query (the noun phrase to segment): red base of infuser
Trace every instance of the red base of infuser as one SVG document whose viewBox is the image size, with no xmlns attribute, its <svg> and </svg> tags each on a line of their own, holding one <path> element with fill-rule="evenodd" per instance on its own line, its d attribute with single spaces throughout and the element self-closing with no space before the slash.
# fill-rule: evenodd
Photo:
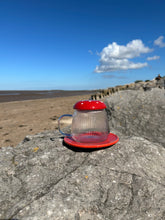
<svg viewBox="0 0 165 220">
<path fill-rule="evenodd" d="M 83 148 L 102 148 L 110 146 L 115 144 L 119 141 L 119 137 L 116 135 L 112 133 L 109 133 L 108 138 L 104 141 L 97 143 L 85 143 L 77 142 L 71 137 L 67 137 L 67 135 L 64 139 L 64 142 L 69 145 L 74 147 Z"/>
</svg>

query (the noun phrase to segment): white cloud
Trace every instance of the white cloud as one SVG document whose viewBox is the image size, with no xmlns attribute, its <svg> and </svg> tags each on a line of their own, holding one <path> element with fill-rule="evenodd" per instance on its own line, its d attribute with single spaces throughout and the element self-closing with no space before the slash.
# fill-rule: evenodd
<svg viewBox="0 0 165 220">
<path fill-rule="evenodd" d="M 151 57 L 147 57 L 147 59 L 148 61 L 160 59 L 160 56 L 155 56 Z"/>
<path fill-rule="evenodd" d="M 164 37 L 162 36 L 161 36 L 157 38 L 154 42 L 155 45 L 160 47 L 162 47 L 160 48 L 165 47 L 165 43 L 163 41 Z"/>
<path fill-rule="evenodd" d="M 127 59 L 116 59 L 112 58 L 109 62 L 103 64 L 102 62 L 99 66 L 96 66 L 95 72 L 99 73 L 106 72 L 110 72 L 120 70 L 136 69 L 140 68 L 145 67 L 148 65 L 145 61 L 145 63 L 134 63 L 130 61 Z"/>
<path fill-rule="evenodd" d="M 130 59 L 137 57 L 144 53 L 148 53 L 154 50 L 149 48 L 150 47 L 145 47 L 142 41 L 137 39 L 138 40 L 133 40 L 126 45 L 127 46 L 122 45 L 118 45 L 116 42 L 112 42 L 114 43 L 108 45 L 107 47 L 103 48 L 102 52 L 100 54 L 101 57 L 99 61 L 101 65 L 97 66 L 96 67 L 95 72 L 98 73 L 115 71 L 120 70 L 136 69 L 140 68 L 145 67 L 148 65 L 145 61 L 145 63 L 135 63 L 129 60 Z"/>
<path fill-rule="evenodd" d="M 90 50 L 87 51 L 92 55 L 93 55 L 93 52 Z"/>
</svg>

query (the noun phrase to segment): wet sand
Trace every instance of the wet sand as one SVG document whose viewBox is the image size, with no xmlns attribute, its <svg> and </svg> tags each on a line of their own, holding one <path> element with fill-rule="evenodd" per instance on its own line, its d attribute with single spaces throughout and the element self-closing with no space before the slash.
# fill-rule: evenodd
<svg viewBox="0 0 165 220">
<path fill-rule="evenodd" d="M 90 97 L 90 94 L 82 94 L 80 95 L 63 97 L 59 97 L 53 98 L 54 97 L 43 99 L 45 98 L 39 99 L 34 98 L 34 100 L 15 101 L 9 101 L 11 102 L 4 101 L 0 103 L 0 147 L 9 146 L 15 146 L 24 139 L 26 135 L 32 135 L 41 132 L 45 130 L 53 130 L 58 129 L 57 120 L 60 115 L 65 114 L 72 114 L 74 111 L 73 106 L 77 101 L 91 98 Z M 11 100 L 11 96 L 10 99 Z"/>
<path fill-rule="evenodd" d="M 26 100 L 44 99 L 51 98 L 60 97 L 64 97 L 80 95 L 90 94 L 94 93 L 94 91 L 82 90 L 77 91 L 65 90 L 50 90 L 26 91 L 15 91 L 17 90 L 12 91 L 8 90 L 10 91 L 0 91 L 0 103 L 3 102 L 21 101 Z"/>
</svg>

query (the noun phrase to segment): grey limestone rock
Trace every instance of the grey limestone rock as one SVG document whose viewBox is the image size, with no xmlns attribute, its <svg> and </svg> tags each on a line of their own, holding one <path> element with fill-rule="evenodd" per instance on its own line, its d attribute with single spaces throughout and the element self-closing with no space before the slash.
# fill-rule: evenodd
<svg viewBox="0 0 165 220">
<path fill-rule="evenodd" d="M 110 122 L 110 126 L 126 135 L 131 135 L 143 137 L 148 139 L 153 142 L 162 144 L 165 148 L 165 90 L 156 88 L 154 88 L 150 91 L 145 92 L 140 90 L 127 90 L 116 93 L 112 96 L 108 97 L 105 101 L 107 106 L 109 117 Z"/>
<path fill-rule="evenodd" d="M 83 150 L 70 147 L 63 142 L 63 138 L 58 131 L 48 131 L 32 136 L 27 136 L 16 148 L 8 147 L 4 147 L 0 149 L 0 219 L 47 220 L 47 219 L 58 220 L 161 220 L 165 219 L 165 164 L 164 160 L 165 156 L 164 139 L 165 125 L 165 106 L 163 90 L 158 89 L 147 92 L 139 91 L 121 91 L 115 94 L 106 100 L 107 104 L 111 128 L 111 132 L 116 133 L 120 139 L 118 143 L 110 147 L 98 150 Z"/>
<path fill-rule="evenodd" d="M 137 137 L 126 137 L 116 131 L 120 138 L 119 142 L 111 147 L 100 150 L 86 151 L 71 148 L 65 145 L 61 136 L 57 131 L 53 132 L 47 132 L 26 138 L 24 141 L 14 148 L 9 147 L 0 149 L 0 219 L 24 219 L 30 220 L 39 219 L 44 220 L 48 219 L 61 220 L 96 220 L 145 219 L 154 219 L 158 220 L 165 219 L 165 211 L 164 207 L 165 201 L 165 165 L 164 161 L 165 155 L 165 150 L 161 145 L 153 143 L 143 138 Z"/>
</svg>

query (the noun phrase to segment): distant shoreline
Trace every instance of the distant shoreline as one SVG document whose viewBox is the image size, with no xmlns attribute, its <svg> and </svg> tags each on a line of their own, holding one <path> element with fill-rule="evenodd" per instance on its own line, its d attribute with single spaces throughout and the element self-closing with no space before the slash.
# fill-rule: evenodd
<svg viewBox="0 0 165 220">
<path fill-rule="evenodd" d="M 0 103 L 5 102 L 21 101 L 28 100 L 43 99 L 61 97 L 66 97 L 73 96 L 93 94 L 96 91 L 88 90 L 51 90 L 28 90 L 22 91 L 24 90 L 1 90 L 0 93 Z"/>
</svg>

